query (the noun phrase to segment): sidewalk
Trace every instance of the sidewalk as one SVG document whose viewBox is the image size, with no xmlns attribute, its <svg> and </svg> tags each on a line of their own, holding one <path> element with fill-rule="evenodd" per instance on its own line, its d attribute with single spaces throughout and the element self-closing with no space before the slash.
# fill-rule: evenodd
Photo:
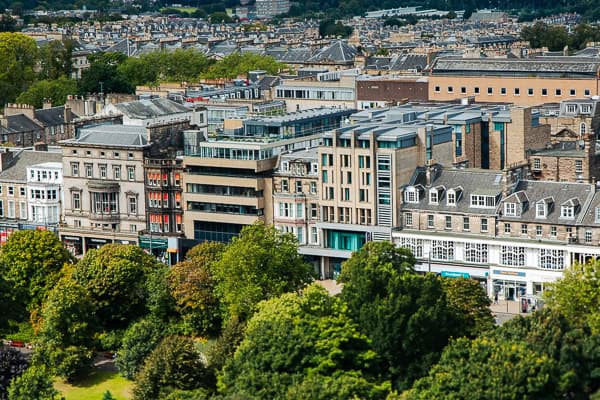
<svg viewBox="0 0 600 400">
<path fill-rule="evenodd" d="M 492 313 L 497 314 L 521 314 L 520 302 L 516 301 L 504 300 L 499 300 L 497 304 L 493 304 L 490 306 Z"/>
</svg>

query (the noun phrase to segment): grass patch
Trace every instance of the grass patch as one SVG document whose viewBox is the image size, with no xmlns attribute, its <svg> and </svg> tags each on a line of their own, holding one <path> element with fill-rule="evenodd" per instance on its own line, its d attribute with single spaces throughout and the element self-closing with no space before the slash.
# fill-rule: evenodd
<svg viewBox="0 0 600 400">
<path fill-rule="evenodd" d="M 195 7 L 165 7 L 160 10 L 162 12 L 164 12 L 166 10 L 177 10 L 177 11 L 190 13 L 190 14 L 199 9 Z"/>
<path fill-rule="evenodd" d="M 55 381 L 55 387 L 66 400 L 101 400 L 103 395 L 107 390 L 110 391 L 113 397 L 118 400 L 129 400 L 133 398 L 132 393 L 133 383 L 120 375 L 116 372 L 108 371 L 95 370 L 85 379 L 75 384 L 68 384 L 60 380 Z"/>
</svg>

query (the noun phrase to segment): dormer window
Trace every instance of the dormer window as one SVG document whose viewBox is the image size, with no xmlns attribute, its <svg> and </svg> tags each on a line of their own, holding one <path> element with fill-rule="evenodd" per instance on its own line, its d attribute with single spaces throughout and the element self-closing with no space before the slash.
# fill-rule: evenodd
<svg viewBox="0 0 600 400">
<path fill-rule="evenodd" d="M 596 207 L 595 210 L 595 223 L 600 223 L 600 207 Z"/>
<path fill-rule="evenodd" d="M 455 206 L 456 204 L 456 193 L 453 191 L 449 191 L 447 194 L 447 205 L 450 206 Z"/>
<path fill-rule="evenodd" d="M 582 106 L 581 104 L 581 113 L 584 114 L 590 114 L 591 112 L 591 105 L 587 104 L 583 104 Z"/>
<path fill-rule="evenodd" d="M 568 205 L 564 205 L 562 206 L 561 207 L 561 218 L 573 219 L 575 211 L 573 206 Z"/>
<path fill-rule="evenodd" d="M 576 198 L 572 198 L 561 204 L 561 209 L 560 218 L 569 219 L 574 219 L 575 215 L 578 211 L 579 204 L 579 200 Z"/>
<path fill-rule="evenodd" d="M 404 195 L 404 199 L 405 203 L 418 203 L 419 201 L 419 193 L 417 189 L 413 187 L 410 187 L 405 190 Z"/>
<path fill-rule="evenodd" d="M 567 107 L 567 112 L 573 114 L 571 113 L 576 113 L 577 111 L 578 106 L 575 104 L 568 104 Z"/>
<path fill-rule="evenodd" d="M 436 189 L 432 189 L 429 193 L 429 203 L 432 204 L 438 204 L 438 192 Z"/>
<path fill-rule="evenodd" d="M 544 202 L 540 202 L 536 204 L 536 218 L 546 218 L 547 214 L 547 207 L 545 203 Z"/>
<path fill-rule="evenodd" d="M 505 203 L 504 206 L 504 212 L 505 216 L 511 217 L 515 217 L 518 216 L 517 205 L 518 204 L 512 203 Z"/>
<path fill-rule="evenodd" d="M 496 205 L 496 197 L 494 196 L 482 195 L 471 194 L 471 207 L 478 208 L 494 208 Z"/>
</svg>

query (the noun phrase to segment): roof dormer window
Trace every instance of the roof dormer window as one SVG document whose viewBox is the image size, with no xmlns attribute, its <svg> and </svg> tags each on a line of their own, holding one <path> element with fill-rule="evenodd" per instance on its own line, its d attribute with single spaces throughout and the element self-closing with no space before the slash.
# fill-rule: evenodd
<svg viewBox="0 0 600 400">
<path fill-rule="evenodd" d="M 579 201 L 577 198 L 573 198 L 568 200 L 561 204 L 561 209 L 560 218 L 569 219 L 574 219 L 576 213 L 577 213 L 579 205 Z"/>
<path fill-rule="evenodd" d="M 450 206 L 455 206 L 456 204 L 456 193 L 453 191 L 448 191 L 446 198 L 447 200 L 447 205 Z"/>
<path fill-rule="evenodd" d="M 516 203 L 505 203 L 504 206 L 504 215 L 510 217 L 516 217 L 520 214 Z"/>
<path fill-rule="evenodd" d="M 432 189 L 429 193 L 429 203 L 432 204 L 438 204 L 439 198 L 439 194 L 437 190 L 436 189 Z"/>
<path fill-rule="evenodd" d="M 540 202 L 536 204 L 536 218 L 546 218 L 547 214 L 547 207 L 545 203 L 544 202 Z"/>
<path fill-rule="evenodd" d="M 561 206 L 561 218 L 572 219 L 574 218 L 575 211 L 573 206 L 566 205 L 562 205 L 564 206 Z"/>
<path fill-rule="evenodd" d="M 595 210 L 595 223 L 600 223 L 600 207 L 596 207 Z"/>
<path fill-rule="evenodd" d="M 419 202 L 419 191 L 414 187 L 409 187 L 405 190 L 404 195 L 404 199 L 405 203 L 412 203 L 414 204 Z"/>
</svg>

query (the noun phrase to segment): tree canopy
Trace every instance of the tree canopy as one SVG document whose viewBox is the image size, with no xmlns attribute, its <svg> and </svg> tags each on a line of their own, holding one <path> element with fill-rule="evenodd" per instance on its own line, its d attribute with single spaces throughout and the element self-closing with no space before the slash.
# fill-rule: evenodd
<svg viewBox="0 0 600 400">
<path fill-rule="evenodd" d="M 345 305 L 337 298 L 331 297 L 321 286 L 313 284 L 300 293 L 287 293 L 259 304 L 259 309 L 249 321 L 243 340 L 234 355 L 225 366 L 219 390 L 229 395 L 237 395 L 242 397 L 279 399 L 302 398 L 307 394 L 305 390 L 317 381 L 324 379 L 330 384 L 321 395 L 331 398 L 384 398 L 387 391 L 386 384 L 377 385 L 373 378 L 376 355 L 370 348 L 368 340 L 346 313 Z M 319 388 L 324 389 L 326 385 L 320 385 Z"/>
<path fill-rule="evenodd" d="M 254 312 L 258 303 L 263 300 L 278 296 L 284 293 L 299 290 L 312 280 L 314 272 L 312 266 L 306 263 L 298 252 L 296 239 L 293 235 L 282 233 L 272 226 L 268 226 L 262 223 L 256 223 L 243 228 L 239 235 L 229 244 L 221 257 L 214 265 L 214 274 L 217 284 L 217 293 L 225 307 L 227 317 L 235 316 L 246 319 Z"/>
<path fill-rule="evenodd" d="M 256 70 L 264 70 L 269 74 L 277 74 L 284 68 L 284 64 L 279 63 L 273 57 L 247 53 L 243 54 L 236 52 L 211 65 L 208 69 L 202 76 L 209 79 L 224 78 L 237 78 L 241 76 L 246 77 L 249 71 Z"/>
<path fill-rule="evenodd" d="M 0 254 L 0 264 L 4 278 L 13 284 L 16 289 L 23 289 L 25 293 L 24 299 L 25 303 L 31 310 L 40 306 L 46 295 L 54 286 L 59 278 L 60 272 L 64 264 L 73 261 L 71 256 L 54 233 L 48 231 L 32 230 L 23 230 L 13 233 L 2 247 Z"/>
<path fill-rule="evenodd" d="M 21 33 L 11 32 L 4 32 L 0 34 L 0 60 L 2 60 L 0 67 L 0 104 L 3 105 L 15 99 L 17 95 L 27 89 L 33 82 L 36 76 L 35 69 L 38 52 L 37 46 L 34 39 Z"/>
<path fill-rule="evenodd" d="M 56 79 L 36 81 L 25 91 L 20 94 L 17 98 L 17 102 L 34 106 L 36 108 L 42 108 L 45 100 L 50 100 L 53 106 L 59 106 L 65 104 L 68 96 L 77 93 L 77 85 L 76 81 L 64 77 L 60 77 Z"/>
<path fill-rule="evenodd" d="M 561 279 L 554 283 L 545 295 L 549 307 L 557 310 L 572 322 L 589 325 L 595 334 L 600 334 L 600 309 L 598 305 L 600 304 L 600 261 L 593 261 L 586 264 L 574 264 L 565 270 Z"/>
<path fill-rule="evenodd" d="M 97 250 L 89 250 L 84 257 L 77 264 L 73 272 L 73 279 L 88 291 L 95 306 L 99 322 L 106 328 L 123 328 L 147 312 L 147 307 L 146 303 L 149 297 L 147 286 L 149 275 L 159 268 L 155 258 L 145 253 L 139 246 L 115 244 L 108 244 Z"/>
<path fill-rule="evenodd" d="M 397 389 L 409 388 L 413 380 L 426 374 L 430 367 L 434 364 L 451 337 L 461 334 L 456 317 L 447 299 L 440 280 L 432 274 L 416 275 L 413 269 L 415 260 L 410 250 L 395 247 L 391 242 L 369 242 L 343 264 L 340 279 L 343 285 L 341 296 L 348 306 L 350 314 L 360 327 L 361 331 L 371 339 L 374 349 L 381 357 L 382 369 Z"/>
</svg>

